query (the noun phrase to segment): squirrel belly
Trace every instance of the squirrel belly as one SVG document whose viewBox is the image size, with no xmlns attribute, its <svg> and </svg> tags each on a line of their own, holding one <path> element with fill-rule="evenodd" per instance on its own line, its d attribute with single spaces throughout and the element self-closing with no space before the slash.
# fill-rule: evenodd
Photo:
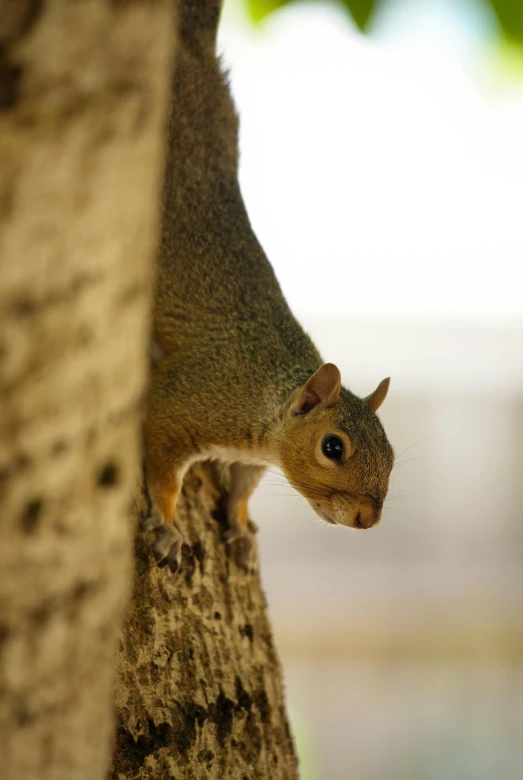
<svg viewBox="0 0 523 780">
<path fill-rule="evenodd" d="M 394 454 L 376 413 L 387 393 L 389 380 L 383 380 L 373 394 L 362 400 L 341 385 L 340 372 L 334 364 L 322 362 L 318 350 L 289 310 L 273 270 L 251 227 L 238 184 L 238 121 L 227 82 L 215 53 L 218 0 L 180 1 L 179 38 L 173 71 L 162 220 L 153 315 L 153 367 L 146 407 L 145 434 L 146 477 L 154 511 L 146 527 L 158 527 L 154 553 L 160 564 L 178 569 L 184 538 L 175 518 L 176 505 L 185 472 L 194 461 L 213 457 L 232 464 L 226 541 L 242 538 L 243 566 L 251 566 L 252 544 L 248 543 L 248 500 L 268 464 L 280 467 L 288 479 L 326 522 L 364 529 L 379 523 Z"/>
</svg>

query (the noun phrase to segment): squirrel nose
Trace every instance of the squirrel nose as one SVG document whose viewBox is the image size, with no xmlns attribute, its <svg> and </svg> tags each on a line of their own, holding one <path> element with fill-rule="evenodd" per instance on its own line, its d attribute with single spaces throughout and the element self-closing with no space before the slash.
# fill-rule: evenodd
<svg viewBox="0 0 523 780">
<path fill-rule="evenodd" d="M 369 507 L 364 506 L 356 514 L 354 520 L 354 527 L 362 529 L 368 529 L 378 524 L 381 518 L 381 511 L 369 506 Z"/>
</svg>

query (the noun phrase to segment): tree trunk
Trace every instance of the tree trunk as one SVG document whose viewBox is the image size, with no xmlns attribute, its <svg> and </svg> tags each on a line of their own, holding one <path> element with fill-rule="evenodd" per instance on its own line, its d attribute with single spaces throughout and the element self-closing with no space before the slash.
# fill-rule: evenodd
<svg viewBox="0 0 523 780">
<path fill-rule="evenodd" d="M 112 780 L 158 780 L 165 778 L 180 780 L 211 778 L 237 780 L 294 780 L 297 776 L 297 764 L 284 706 L 281 670 L 272 639 L 265 600 L 258 575 L 247 575 L 221 540 L 221 532 L 225 527 L 225 491 L 220 485 L 217 467 L 195 467 L 186 479 L 181 504 L 177 508 L 177 518 L 185 528 L 194 553 L 184 556 L 180 573 L 174 576 L 168 568 L 160 569 L 151 561 L 149 534 L 138 534 L 133 602 L 126 623 L 118 665 L 117 706 L 119 715 Z M 142 493 L 137 502 L 136 514 L 145 516 L 149 509 Z"/>
<path fill-rule="evenodd" d="M 112 725 L 111 697 L 116 645 L 130 577 L 132 537 L 129 503 L 138 478 L 138 422 L 146 371 L 151 264 L 155 239 L 162 146 L 162 128 L 174 34 L 169 0 L 84 0 L 0 0 L 0 500 L 0 774 L 3 780 L 94 780 L 105 776 Z M 134 596 L 122 643 L 116 699 L 120 716 L 112 776 L 120 778 L 296 778 L 296 761 L 284 709 L 281 672 L 274 650 L 259 578 L 247 576 L 228 556 L 220 539 L 223 494 L 214 473 L 201 467 L 188 478 L 181 512 L 193 548 L 177 578 L 151 564 L 147 535 L 138 536 Z M 134 510 L 134 518 L 148 510 L 142 493 Z"/>
<path fill-rule="evenodd" d="M 5 780 L 95 780 L 106 775 L 112 729 L 111 693 L 118 636 L 130 578 L 132 533 L 128 512 L 138 474 L 139 410 L 145 380 L 152 263 L 162 162 L 162 136 L 174 32 L 169 1 L 65 0 L 0 0 L 0 500 L 0 776 Z"/>
</svg>

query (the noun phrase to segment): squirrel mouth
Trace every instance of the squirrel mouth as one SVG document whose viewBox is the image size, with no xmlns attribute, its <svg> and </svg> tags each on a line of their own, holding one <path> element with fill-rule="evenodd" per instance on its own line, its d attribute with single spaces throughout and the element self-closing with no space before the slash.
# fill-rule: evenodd
<svg viewBox="0 0 523 780">
<path fill-rule="evenodd" d="M 321 518 L 322 519 L 329 524 L 333 525 L 337 524 L 335 520 L 324 512 L 318 512 L 318 513 Z"/>
<path fill-rule="evenodd" d="M 338 524 L 335 519 L 324 510 L 320 503 L 316 502 L 312 503 L 312 500 L 310 503 L 315 512 L 322 520 L 331 525 L 336 525 Z"/>
</svg>

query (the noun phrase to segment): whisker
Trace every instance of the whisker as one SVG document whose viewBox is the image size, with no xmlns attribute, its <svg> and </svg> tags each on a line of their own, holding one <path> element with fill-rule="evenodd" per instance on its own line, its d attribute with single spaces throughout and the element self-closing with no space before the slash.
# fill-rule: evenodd
<svg viewBox="0 0 523 780">
<path fill-rule="evenodd" d="M 415 460 L 423 459 L 430 460 L 430 456 L 414 456 L 412 457 L 406 458 L 401 461 L 400 461 L 396 463 L 395 461 L 393 468 L 396 468 L 410 461 Z"/>
<path fill-rule="evenodd" d="M 394 462 L 406 452 L 416 446 L 438 436 L 443 435 L 440 433 L 433 433 L 413 443 L 396 455 L 395 454 Z"/>
</svg>

